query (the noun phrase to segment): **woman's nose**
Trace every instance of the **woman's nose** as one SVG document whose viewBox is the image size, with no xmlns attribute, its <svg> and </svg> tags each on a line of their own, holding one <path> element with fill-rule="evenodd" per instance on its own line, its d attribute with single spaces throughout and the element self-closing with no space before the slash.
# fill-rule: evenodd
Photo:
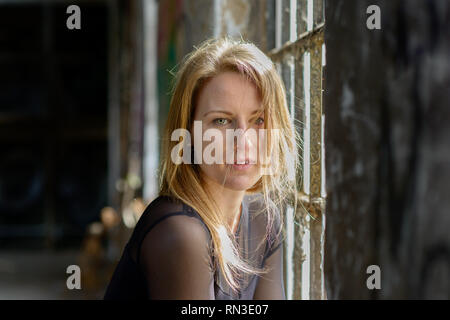
<svg viewBox="0 0 450 320">
<path fill-rule="evenodd" d="M 248 147 L 249 144 L 251 144 L 251 142 L 249 138 L 248 131 L 249 130 L 245 131 L 243 129 L 239 129 L 241 130 L 238 130 L 238 134 L 236 136 L 237 144 L 245 145 L 245 147 Z"/>
<path fill-rule="evenodd" d="M 237 126 L 236 130 L 238 131 L 236 137 L 236 142 L 234 146 L 235 151 L 237 154 L 237 160 L 244 162 L 247 157 L 253 158 L 252 152 L 253 146 L 251 127 L 250 127 L 245 124 L 242 124 Z"/>
<path fill-rule="evenodd" d="M 235 129 L 238 134 L 237 135 L 238 142 L 242 142 L 247 143 L 248 141 L 248 131 L 249 127 L 247 123 L 244 121 L 238 120 L 240 121 L 236 121 Z"/>
</svg>

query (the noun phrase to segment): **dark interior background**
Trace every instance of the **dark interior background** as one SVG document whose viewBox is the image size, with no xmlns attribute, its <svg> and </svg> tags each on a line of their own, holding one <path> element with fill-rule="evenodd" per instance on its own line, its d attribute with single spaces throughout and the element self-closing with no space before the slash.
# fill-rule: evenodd
<svg viewBox="0 0 450 320">
<path fill-rule="evenodd" d="M 43 247 L 78 246 L 88 224 L 99 219 L 100 209 L 106 205 L 107 145 L 108 50 L 107 23 L 108 16 L 107 7 L 101 3 L 85 4 L 82 19 L 83 27 L 75 32 L 65 27 L 67 17 L 66 10 L 67 5 L 47 3 L 48 4 L 2 5 L 0 12 L 0 174 L 0 244 L 1 248 L 14 247 Z"/>
</svg>

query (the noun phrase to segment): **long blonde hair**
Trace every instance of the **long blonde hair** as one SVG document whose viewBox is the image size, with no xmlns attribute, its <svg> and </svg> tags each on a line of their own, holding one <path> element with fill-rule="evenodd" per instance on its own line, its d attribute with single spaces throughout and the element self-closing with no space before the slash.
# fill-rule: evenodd
<svg viewBox="0 0 450 320">
<path fill-rule="evenodd" d="M 266 272 L 266 269 L 260 269 L 243 260 L 238 251 L 230 229 L 223 219 L 218 207 L 206 188 L 196 164 L 175 164 L 171 158 L 171 151 L 179 142 L 170 140 L 172 132 L 179 128 L 190 130 L 192 124 L 196 98 L 204 83 L 209 79 L 225 71 L 235 71 L 251 80 L 260 92 L 265 115 L 265 129 L 276 128 L 280 130 L 268 130 L 267 143 L 269 152 L 266 154 L 272 155 L 272 163 L 276 168 L 271 174 L 262 176 L 259 180 L 247 193 L 263 193 L 267 220 L 266 238 L 276 217 L 283 224 L 283 211 L 276 208 L 283 208 L 287 201 L 293 201 L 294 211 L 296 206 L 296 178 L 298 161 L 297 152 L 297 135 L 290 118 L 286 100 L 284 85 L 272 61 L 253 44 L 240 39 L 223 37 L 218 39 L 209 39 L 185 57 L 176 77 L 162 143 L 160 170 L 160 195 L 170 195 L 182 201 L 196 210 L 210 231 L 214 250 L 214 255 L 227 282 L 234 291 L 238 288 L 237 280 L 242 272 L 249 274 L 260 274 Z M 279 231 L 284 233 L 282 227 Z"/>
</svg>

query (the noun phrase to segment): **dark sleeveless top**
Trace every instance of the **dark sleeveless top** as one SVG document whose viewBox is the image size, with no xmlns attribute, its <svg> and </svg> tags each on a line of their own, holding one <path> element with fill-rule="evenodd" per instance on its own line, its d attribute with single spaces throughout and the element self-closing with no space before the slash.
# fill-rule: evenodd
<svg viewBox="0 0 450 320">
<path fill-rule="evenodd" d="M 213 256 L 211 236 L 203 220 L 194 209 L 177 199 L 166 196 L 159 196 L 148 205 L 138 221 L 117 265 L 104 295 L 104 299 L 205 299 L 228 300 L 273 299 L 285 299 L 283 280 L 283 237 L 280 231 L 281 225 L 279 217 L 269 226 L 267 222 L 267 211 L 261 194 L 245 195 L 242 204 L 242 209 L 238 227 L 235 236 L 241 255 L 254 266 L 271 268 L 270 273 L 259 275 L 240 274 L 238 292 L 231 290 Z M 265 237 L 267 227 L 269 231 L 269 237 Z"/>
</svg>

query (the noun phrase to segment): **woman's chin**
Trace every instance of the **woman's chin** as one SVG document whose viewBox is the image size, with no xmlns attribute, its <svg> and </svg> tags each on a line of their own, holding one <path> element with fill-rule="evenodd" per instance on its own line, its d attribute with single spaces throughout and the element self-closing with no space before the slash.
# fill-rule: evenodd
<svg viewBox="0 0 450 320">
<path fill-rule="evenodd" d="M 252 188 L 257 181 L 258 180 L 248 178 L 250 177 L 241 176 L 237 176 L 235 177 L 228 177 L 224 184 L 224 188 L 225 187 L 232 190 L 239 191 L 244 191 L 249 189 Z"/>
<path fill-rule="evenodd" d="M 221 168 L 218 170 L 204 170 L 203 173 L 207 180 L 212 180 L 218 185 L 231 190 L 238 191 L 245 191 L 253 187 L 257 183 L 261 176 L 258 171 L 254 168 L 250 168 L 250 170 L 244 168 L 240 168 L 230 171 L 229 168 Z"/>
</svg>

